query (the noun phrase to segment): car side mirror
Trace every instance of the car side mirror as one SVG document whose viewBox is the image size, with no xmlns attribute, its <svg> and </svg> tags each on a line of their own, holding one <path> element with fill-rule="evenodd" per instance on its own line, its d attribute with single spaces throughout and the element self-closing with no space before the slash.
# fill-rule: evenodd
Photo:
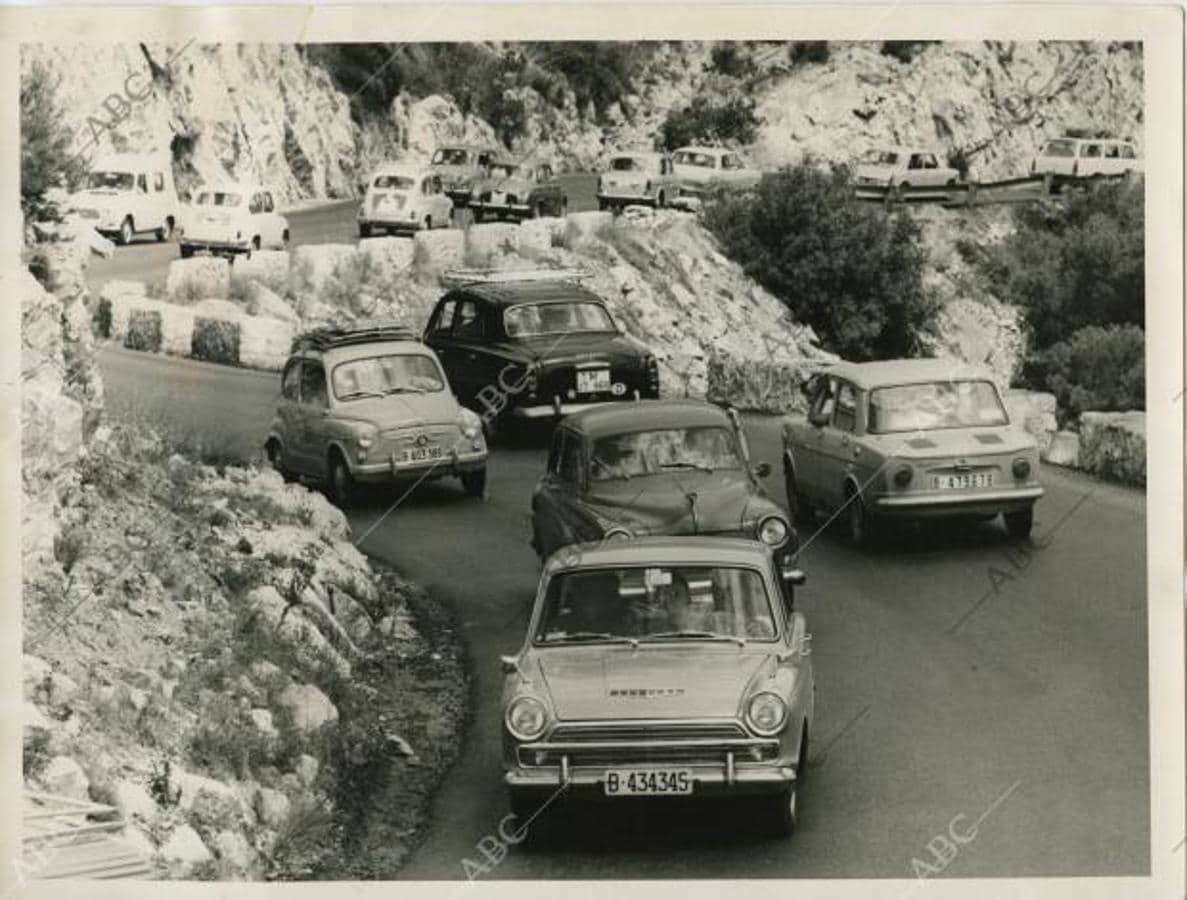
<svg viewBox="0 0 1187 900">
<path fill-rule="evenodd" d="M 754 465 L 752 471 L 759 478 L 766 478 L 771 474 L 772 470 L 771 464 L 765 461 L 761 461 Z"/>
</svg>

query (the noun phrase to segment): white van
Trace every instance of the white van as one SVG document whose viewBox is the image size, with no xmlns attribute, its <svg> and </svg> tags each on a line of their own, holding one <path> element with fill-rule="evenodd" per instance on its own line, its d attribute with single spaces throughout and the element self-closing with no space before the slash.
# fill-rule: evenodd
<svg viewBox="0 0 1187 900">
<path fill-rule="evenodd" d="M 173 179 L 171 161 L 167 155 L 121 154 L 97 156 L 92 163 L 83 188 L 71 196 L 70 211 L 102 233 L 113 238 L 120 244 L 129 244 L 137 234 L 152 233 L 159 242 L 171 238 L 177 221 L 179 204 Z"/>
<path fill-rule="evenodd" d="M 1142 171 L 1142 162 L 1138 157 L 1135 145 L 1131 141 L 1107 138 L 1087 138 L 1064 137 L 1049 140 L 1032 162 L 1031 173 L 1039 175 L 1049 174 L 1074 177 L 1113 176 Z"/>
</svg>

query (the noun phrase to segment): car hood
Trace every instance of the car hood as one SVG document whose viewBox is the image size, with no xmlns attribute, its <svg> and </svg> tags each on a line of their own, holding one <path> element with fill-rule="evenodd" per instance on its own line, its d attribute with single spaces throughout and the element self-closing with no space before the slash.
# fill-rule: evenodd
<svg viewBox="0 0 1187 900">
<path fill-rule="evenodd" d="M 363 398 L 338 404 L 335 410 L 335 417 L 339 420 L 352 420 L 373 424 L 382 430 L 399 427 L 411 427 L 438 424 L 454 424 L 458 409 L 457 402 L 447 390 L 435 393 L 417 394 L 395 394 L 380 398 Z"/>
<path fill-rule="evenodd" d="M 636 649 L 626 645 L 565 647 L 539 652 L 539 667 L 556 715 L 562 720 L 699 717 L 727 717 L 736 715 L 748 687 L 758 671 L 772 661 L 771 644 L 746 645 L 689 641 L 680 643 L 642 644 Z"/>
<path fill-rule="evenodd" d="M 751 527 L 759 518 L 780 510 L 741 470 L 722 470 L 712 473 L 693 470 L 680 471 L 593 483 L 583 497 L 584 502 L 605 518 L 646 534 L 684 534 L 730 532 Z"/>
<path fill-rule="evenodd" d="M 532 337 L 517 338 L 512 345 L 540 365 L 555 364 L 572 364 L 596 359 L 601 360 L 620 358 L 639 358 L 647 352 L 637 341 L 625 334 L 605 332 L 584 332 L 564 335 L 549 334 Z"/>
<path fill-rule="evenodd" d="M 871 434 L 867 438 L 872 444 L 887 455 L 908 459 L 925 459 L 937 457 L 956 456 L 970 457 L 991 454 L 1016 453 L 1035 449 L 1037 445 L 1035 438 L 1023 429 L 1013 426 L 991 426 L 985 427 L 947 429 L 877 435 Z"/>
<path fill-rule="evenodd" d="M 512 177 L 510 178 L 487 178 L 476 180 L 473 184 L 473 190 L 482 191 L 490 190 L 495 192 L 514 193 L 528 193 L 534 187 L 534 183 L 522 178 Z"/>
</svg>

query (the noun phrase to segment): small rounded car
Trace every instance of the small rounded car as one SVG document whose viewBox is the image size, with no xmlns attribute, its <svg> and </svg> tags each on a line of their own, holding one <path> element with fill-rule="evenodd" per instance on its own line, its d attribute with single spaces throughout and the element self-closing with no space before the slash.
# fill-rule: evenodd
<svg viewBox="0 0 1187 900">
<path fill-rule="evenodd" d="M 567 199 L 549 164 L 530 165 L 501 160 L 493 163 L 488 167 L 485 176 L 474 182 L 469 203 L 475 221 L 481 222 L 488 218 L 519 220 L 547 215 L 563 215 L 567 210 Z"/>
<path fill-rule="evenodd" d="M 788 506 L 801 521 L 811 521 L 816 510 L 844 515 L 851 541 L 858 546 L 872 543 L 887 520 L 969 516 L 987 518 L 1002 514 L 1010 536 L 1026 539 L 1032 529 L 1034 504 L 1045 492 L 1039 481 L 1039 454 L 1034 437 L 1012 424 L 989 372 L 941 360 L 916 359 L 861 363 L 841 363 L 818 370 L 804 385 L 809 407 L 806 419 L 788 418 L 782 429 L 784 474 Z"/>
<path fill-rule="evenodd" d="M 728 149 L 695 145 L 680 148 L 674 152 L 672 158 L 681 196 L 699 198 L 708 190 L 718 185 L 740 190 L 755 188 L 761 179 L 761 172 L 749 166 L 738 152 Z"/>
<path fill-rule="evenodd" d="M 177 235 L 181 257 L 186 258 L 201 250 L 220 255 L 248 254 L 259 249 L 287 249 L 290 238 L 288 221 L 275 210 L 273 193 L 257 184 L 244 182 L 205 186 L 198 190 L 193 202 L 184 208 Z"/>
<path fill-rule="evenodd" d="M 873 185 L 903 189 L 940 186 L 955 187 L 961 180 L 960 173 L 955 169 L 940 163 L 935 153 L 919 148 L 895 147 L 872 150 L 860 160 L 855 171 L 855 179 L 858 186 Z"/>
<path fill-rule="evenodd" d="M 796 549 L 796 535 L 781 507 L 766 494 L 759 479 L 770 473 L 770 464 L 751 465 L 745 435 L 737 412 L 696 400 L 643 401 L 601 405 L 563 418 L 553 433 L 545 471 L 532 495 L 532 545 L 542 559 L 567 545 L 597 540 L 624 540 L 647 535 L 706 535 L 755 539 L 777 552 L 790 553 Z"/>
<path fill-rule="evenodd" d="M 268 460 L 286 479 L 304 475 L 327 484 L 333 500 L 344 507 L 360 499 L 363 485 L 406 479 L 420 481 L 458 475 L 467 494 L 479 497 L 485 495 L 487 450 L 478 416 L 458 404 L 435 354 L 408 329 L 389 324 L 368 324 L 351 329 L 317 329 L 296 338 L 282 375 L 280 399 L 264 445 Z"/>
<path fill-rule="evenodd" d="M 746 797 L 758 805 L 764 826 L 786 835 L 796 826 L 799 790 L 807 761 L 815 692 L 806 619 L 795 607 L 794 588 L 805 581 L 802 571 L 778 564 L 770 547 L 752 540 L 651 536 L 633 541 L 582 545 L 545 563 L 524 643 L 516 654 L 503 657 L 502 725 L 504 780 L 518 829 L 530 839 L 529 821 L 563 789 L 566 802 L 586 798 Z"/>
<path fill-rule="evenodd" d="M 441 177 L 424 166 L 393 163 L 387 163 L 377 169 L 372 176 L 358 211 L 358 228 L 360 237 L 368 237 L 374 232 L 381 230 L 390 233 L 405 234 L 428 229 L 452 227 L 453 203 L 443 191 Z"/>
<path fill-rule="evenodd" d="M 486 168 L 504 153 L 497 146 L 480 144 L 450 144 L 437 147 L 430 160 L 430 166 L 433 172 L 441 176 L 443 188 L 455 206 L 466 207 L 469 203 L 473 183 L 484 175 Z"/>
<path fill-rule="evenodd" d="M 92 162 L 83 188 L 70 197 L 68 211 L 102 234 L 109 236 L 122 245 L 129 244 L 138 234 L 151 233 L 159 242 L 172 238 L 178 219 L 180 206 L 173 179 L 171 162 L 168 155 L 134 154 L 117 154 L 100 155 Z"/>
<path fill-rule="evenodd" d="M 597 183 L 596 194 L 600 210 L 616 209 L 631 205 L 664 207 L 679 195 L 679 185 L 671 158 L 667 154 L 652 152 L 619 152 L 610 156 L 606 170 L 600 174 Z"/>
</svg>

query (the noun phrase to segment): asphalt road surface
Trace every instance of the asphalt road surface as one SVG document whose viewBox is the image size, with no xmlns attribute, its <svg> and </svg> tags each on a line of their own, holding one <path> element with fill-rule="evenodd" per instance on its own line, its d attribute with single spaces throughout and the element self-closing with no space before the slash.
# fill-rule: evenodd
<svg viewBox="0 0 1187 900">
<path fill-rule="evenodd" d="M 165 281 L 170 261 L 179 258 L 178 245 L 173 242 L 158 243 L 152 236 L 143 235 L 127 246 L 117 247 L 110 258 L 93 260 L 87 271 L 87 282 L 92 291 L 96 291 L 109 280 L 135 280 L 151 284 Z M 327 243 L 357 243 L 357 200 L 334 201 L 284 212 L 289 225 L 292 245 Z M 596 209 L 596 175 L 585 173 L 571 173 L 558 176 L 565 189 L 571 212 Z M 463 210 L 459 214 L 459 224 L 465 224 L 469 214 Z"/>
<path fill-rule="evenodd" d="M 1142 875 L 1150 868 L 1144 494 L 1047 465 L 1031 544 L 1011 543 L 998 522 L 926 533 L 905 530 L 876 552 L 857 552 L 830 530 L 802 537 L 808 585 L 799 592 L 810 626 L 817 687 L 817 714 L 798 832 L 788 841 L 753 834 L 745 808 L 669 800 L 583 808 L 559 804 L 535 825 L 547 839 L 541 848 L 514 848 L 492 865 L 476 845 L 491 847 L 506 809 L 499 768 L 499 655 L 515 651 L 523 638 L 539 567 L 527 543 L 529 496 L 545 457 L 538 443 L 492 453 L 487 501 L 468 499 L 454 479 L 424 485 L 392 510 L 401 492 L 387 490 L 349 517 L 364 550 L 419 582 L 456 611 L 468 643 L 474 674 L 474 720 L 461 756 L 435 800 L 428 837 L 398 877 L 409 879 L 465 879 L 467 859 L 481 878 L 558 878 L 935 877 Z M 277 393 L 277 376 L 107 348 L 100 353 L 110 416 L 132 415 L 234 454 L 259 447 Z M 746 423 L 755 460 L 777 461 L 778 419 L 750 416 Z M 781 477 L 773 474 L 766 487 L 781 499 Z"/>
</svg>

